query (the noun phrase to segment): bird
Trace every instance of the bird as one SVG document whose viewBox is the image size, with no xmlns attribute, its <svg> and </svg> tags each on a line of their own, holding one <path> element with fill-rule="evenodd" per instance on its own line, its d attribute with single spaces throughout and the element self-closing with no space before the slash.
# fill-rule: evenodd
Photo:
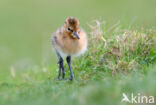
<svg viewBox="0 0 156 105">
<path fill-rule="evenodd" d="M 66 60 L 70 71 L 70 75 L 69 80 L 72 81 L 74 77 L 74 75 L 71 66 L 71 57 L 74 56 L 79 56 L 87 51 L 87 44 L 88 40 L 87 39 L 87 35 L 85 31 L 80 27 L 80 23 L 78 19 L 70 16 L 65 19 L 64 25 L 56 30 L 57 31 L 52 34 L 52 45 L 54 49 L 55 50 L 58 57 L 58 64 L 59 68 L 58 75 L 57 79 L 60 80 L 61 73 L 62 75 L 62 80 L 66 79 L 65 78 L 65 73 L 63 61 L 63 57 L 66 57 Z"/>
</svg>

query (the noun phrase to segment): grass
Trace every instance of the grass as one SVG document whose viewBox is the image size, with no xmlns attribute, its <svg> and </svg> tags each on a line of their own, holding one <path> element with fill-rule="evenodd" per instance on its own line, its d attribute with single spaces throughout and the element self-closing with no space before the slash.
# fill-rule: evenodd
<svg viewBox="0 0 156 105">
<path fill-rule="evenodd" d="M 109 27 L 105 24 L 96 20 L 93 24 L 89 25 L 90 31 L 88 38 L 89 45 L 87 53 L 79 58 L 71 59 L 73 60 L 72 65 L 75 75 L 75 79 L 73 82 L 65 81 L 60 81 L 56 80 L 57 72 L 56 73 L 57 65 L 53 66 L 49 65 L 32 67 L 27 70 L 23 71 L 18 71 L 13 67 L 11 68 L 6 80 L 0 82 L 0 105 L 44 105 L 42 104 L 49 105 L 53 104 L 58 105 L 63 104 L 68 105 L 66 104 L 73 105 L 71 104 L 80 105 L 98 105 L 102 104 L 113 105 L 124 105 L 129 103 L 121 102 L 122 97 L 122 93 L 130 94 L 133 93 L 137 95 L 139 93 L 144 94 L 148 96 L 156 96 L 156 90 L 155 92 L 156 84 L 156 67 L 155 63 L 156 59 L 155 45 L 155 30 L 140 30 L 126 29 L 122 28 L 121 24 L 115 25 Z M 66 76 L 69 77 L 69 71 L 66 63 L 65 65 L 66 71 Z"/>
<path fill-rule="evenodd" d="M 47 0 L 43 1 L 31 0 L 22 1 L 18 0 L 2 0 L 0 4 L 0 84 L 0 105 L 52 105 L 50 104 L 59 105 L 73 105 L 71 104 L 80 105 L 127 105 L 130 103 L 121 102 L 123 92 L 129 96 L 133 92 L 136 96 L 138 93 L 149 96 L 156 96 L 156 40 L 156 16 L 155 12 L 156 8 L 156 4 L 155 0 L 120 0 L 116 1 L 112 0 L 79 0 L 75 1 L 71 0 Z M 58 73 L 57 62 L 57 58 L 55 52 L 51 50 L 51 33 L 53 32 L 64 23 L 64 21 L 67 16 L 73 16 L 79 19 L 82 27 L 84 28 L 88 35 L 88 51 L 83 55 L 76 58 L 72 58 L 72 68 L 76 79 L 72 82 L 66 81 L 57 81 L 56 78 Z M 65 64 L 66 77 L 69 77 L 69 71 L 66 61 Z"/>
</svg>

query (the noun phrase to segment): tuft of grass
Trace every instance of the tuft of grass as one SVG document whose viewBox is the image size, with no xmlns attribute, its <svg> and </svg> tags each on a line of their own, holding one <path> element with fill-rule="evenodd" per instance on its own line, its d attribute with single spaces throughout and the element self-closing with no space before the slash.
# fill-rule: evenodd
<svg viewBox="0 0 156 105">
<path fill-rule="evenodd" d="M 156 58 L 155 54 L 156 54 L 155 50 L 156 46 L 155 41 L 155 32 L 150 30 L 145 30 L 147 31 L 141 30 L 139 31 L 135 30 L 121 29 L 123 28 L 118 29 L 119 26 L 113 25 L 113 27 L 116 26 L 112 31 L 111 34 L 107 32 L 109 32 L 110 28 L 104 27 L 107 25 L 100 22 L 98 20 L 94 20 L 94 25 L 89 25 L 91 30 L 89 34 L 89 41 L 88 51 L 86 55 L 85 55 L 75 62 L 75 65 L 79 62 L 83 61 L 77 69 L 80 70 L 88 70 L 90 74 L 97 72 L 107 72 L 112 73 L 112 75 L 123 73 L 127 74 L 130 72 L 135 71 L 141 69 L 142 72 L 146 72 L 144 70 L 144 66 L 147 66 L 151 64 L 155 64 Z M 90 78 L 88 75 L 90 75 L 88 74 L 82 78 L 86 79 L 87 77 Z M 105 28 L 103 30 L 102 26 L 103 27 Z"/>
</svg>

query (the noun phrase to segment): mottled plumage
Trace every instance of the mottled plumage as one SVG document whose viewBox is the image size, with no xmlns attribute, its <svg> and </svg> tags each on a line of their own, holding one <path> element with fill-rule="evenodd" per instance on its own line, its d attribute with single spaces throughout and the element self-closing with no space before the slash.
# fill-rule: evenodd
<svg viewBox="0 0 156 105">
<path fill-rule="evenodd" d="M 60 70 L 58 78 L 62 74 L 60 73 L 62 68 L 64 69 L 63 62 L 63 60 L 61 56 L 67 56 L 67 62 L 69 66 L 69 69 L 71 69 L 70 64 L 69 65 L 71 56 L 77 56 L 84 53 L 87 49 L 87 36 L 85 32 L 84 32 L 82 28 L 80 28 L 80 24 L 78 20 L 78 19 L 71 17 L 70 17 L 66 19 L 64 25 L 60 28 L 54 33 L 53 32 L 52 40 L 52 44 L 59 58 L 59 66 Z M 70 80 L 72 80 L 73 76 L 73 74 L 71 74 L 71 76 Z M 69 57 L 69 61 L 68 63 L 68 59 Z M 61 61 L 62 63 L 62 64 L 60 63 Z M 70 70 L 71 72 L 73 71 L 71 70 Z M 63 77 L 64 79 L 64 76 Z"/>
</svg>

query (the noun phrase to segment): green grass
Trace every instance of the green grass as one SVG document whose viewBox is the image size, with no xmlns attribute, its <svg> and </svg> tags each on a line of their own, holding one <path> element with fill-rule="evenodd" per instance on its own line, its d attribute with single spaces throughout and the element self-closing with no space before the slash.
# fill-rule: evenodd
<svg viewBox="0 0 156 105">
<path fill-rule="evenodd" d="M 51 79 L 47 79 L 43 81 L 38 82 L 36 81 L 28 81 L 24 83 L 18 84 L 17 85 L 9 83 L 5 83 L 1 84 L 1 97 L 0 101 L 2 105 L 22 105 L 20 104 L 27 105 L 39 105 L 46 104 L 44 105 L 57 104 L 55 105 L 64 104 L 85 104 L 83 105 L 89 104 L 93 105 L 98 104 L 102 104 L 106 103 L 110 105 L 115 105 L 113 104 L 120 105 L 125 105 L 125 103 L 121 103 L 121 97 L 123 92 L 129 94 L 133 93 L 135 94 L 139 93 L 156 96 L 155 88 L 156 86 L 155 77 L 156 73 L 153 69 L 155 69 L 155 68 L 151 69 L 150 69 L 149 73 L 145 75 L 140 74 L 135 72 L 136 73 L 129 74 L 128 76 L 122 75 L 115 77 L 112 78 L 111 76 L 104 73 L 100 73 L 99 75 L 103 76 L 103 79 L 99 80 L 100 81 L 89 80 L 85 82 L 83 81 L 75 81 L 72 83 L 64 81 L 52 81 Z"/>
<path fill-rule="evenodd" d="M 128 105 L 128 103 L 121 102 L 122 97 L 122 93 L 126 93 L 129 97 L 131 93 L 137 94 L 140 93 L 144 95 L 156 97 L 156 32 L 155 9 L 156 11 L 155 1 L 139 0 L 120 0 L 116 1 L 110 0 L 109 1 L 105 0 L 80 0 L 75 2 L 71 0 L 63 1 L 54 1 L 50 0 L 40 1 L 34 1 L 30 0 L 24 1 L 14 0 L 14 2 L 10 0 L 5 0 L 0 3 L 0 50 L 0 105 L 69 105 L 104 105 L 102 104 L 111 105 Z M 50 40 L 51 34 L 53 32 L 64 23 L 64 19 L 68 16 L 74 16 L 80 19 L 81 25 L 86 31 L 88 35 L 88 51 L 83 55 L 72 59 L 72 68 L 75 76 L 75 80 L 71 82 L 66 80 L 60 81 L 56 80 L 58 72 L 57 61 L 57 57 L 54 51 L 51 51 L 52 48 Z M 64 60 L 65 66 L 66 78 L 68 78 L 70 73 L 66 62 Z"/>
<path fill-rule="evenodd" d="M 113 29 L 111 33 L 106 30 L 111 28 L 102 28 L 102 24 L 97 24 L 101 22 L 97 21 L 91 27 L 88 41 L 89 41 L 88 49 L 87 53 L 82 56 L 78 58 L 74 58 L 72 63 L 72 67 L 74 71 L 75 76 L 75 80 L 72 82 L 65 80 L 60 81 L 56 80 L 57 74 L 56 70 L 58 65 L 53 66 L 49 65 L 45 66 L 33 67 L 27 70 L 23 71 L 17 71 L 16 68 L 11 68 L 10 73 L 7 77 L 7 81 L 0 81 L 0 105 L 41 105 L 43 104 L 48 105 L 53 104 L 57 105 L 64 104 L 73 104 L 80 105 L 78 104 L 87 105 L 97 105 L 105 103 L 109 105 L 123 105 L 128 104 L 121 102 L 122 97 L 122 93 L 130 94 L 133 93 L 137 95 L 139 93 L 151 96 L 156 96 L 156 90 L 155 92 L 156 84 L 155 78 L 156 80 L 155 51 L 155 41 L 154 37 L 155 33 L 153 30 L 141 31 L 126 30 L 121 28 L 119 28 L 120 24 Z M 65 62 L 66 77 L 69 77 L 69 71 L 66 63 Z M 117 27 L 119 29 L 116 31 Z"/>
</svg>

